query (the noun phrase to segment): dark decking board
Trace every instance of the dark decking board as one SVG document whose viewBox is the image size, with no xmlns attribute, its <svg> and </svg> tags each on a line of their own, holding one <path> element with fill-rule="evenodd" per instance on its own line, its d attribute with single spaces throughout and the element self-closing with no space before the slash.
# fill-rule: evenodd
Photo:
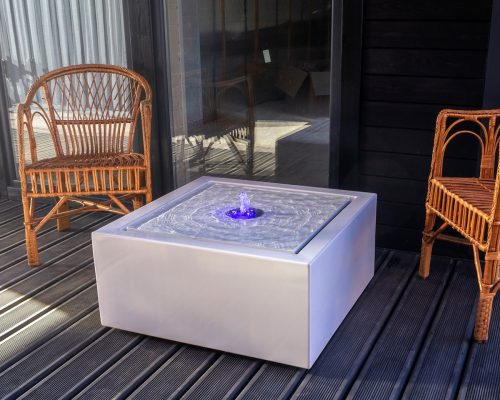
<svg viewBox="0 0 500 400">
<path fill-rule="evenodd" d="M 472 264 L 459 262 L 454 267 L 453 275 L 449 282 L 447 290 L 435 317 L 429 333 L 426 338 L 418 360 L 404 394 L 404 399 L 419 399 L 427 394 L 429 398 L 438 399 L 455 398 L 460 380 L 460 376 L 465 364 L 467 352 L 470 346 L 473 333 L 477 287 L 474 277 L 474 268 Z M 468 315 L 469 319 L 463 318 Z"/>
<path fill-rule="evenodd" d="M 24 227 L 22 223 L 23 219 L 22 214 L 22 208 L 16 208 L 16 209 L 8 211 L 4 213 L 0 214 L 0 219 L 2 222 L 0 225 L 0 239 L 4 238 L 13 234 L 19 231 L 24 231 Z M 38 217 L 43 216 L 50 210 L 49 205 L 45 205 L 38 208 L 36 213 Z"/>
<path fill-rule="evenodd" d="M 14 209 L 16 209 L 21 210 L 22 208 L 21 203 L 16 201 L 10 200 L 5 200 L 5 199 L 0 201 L 0 216 L 2 216 L 2 214 Z"/>
<path fill-rule="evenodd" d="M 470 262 L 440 257 L 433 257 L 430 279 L 424 281 L 417 277 L 418 254 L 377 248 L 376 275 L 335 334 L 313 367 L 306 370 L 102 327 L 100 323 L 89 233 L 111 220 L 107 214 L 93 214 L 74 219 L 70 232 L 58 232 L 51 223 L 40 233 L 39 240 L 43 267 L 28 269 L 24 251 L 22 218 L 19 203 L 0 200 L 0 398 L 52 399 L 59 398 L 99 399 L 123 398 L 146 399 L 332 399 L 337 398 L 366 399 L 455 399 L 500 399 L 500 306 L 495 302 L 489 343 L 477 345 L 472 340 L 477 291 L 473 268 Z"/>
<path fill-rule="evenodd" d="M 472 344 L 464 379 L 459 394 L 459 399 L 484 399 L 488 398 L 496 399 L 500 399 L 500 379 L 499 375 L 500 365 L 500 308 L 498 305 L 498 300 L 496 300 L 496 305 L 493 310 L 488 347 L 474 343 Z"/>
</svg>

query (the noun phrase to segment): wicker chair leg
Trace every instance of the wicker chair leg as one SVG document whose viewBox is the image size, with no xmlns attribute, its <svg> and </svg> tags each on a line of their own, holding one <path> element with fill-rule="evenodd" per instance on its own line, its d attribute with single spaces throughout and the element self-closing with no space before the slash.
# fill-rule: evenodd
<svg viewBox="0 0 500 400">
<path fill-rule="evenodd" d="M 144 205 L 143 204 L 142 196 L 136 196 L 132 199 L 133 209 L 136 210 Z"/>
<path fill-rule="evenodd" d="M 30 225 L 26 224 L 25 229 L 25 234 L 27 254 L 28 264 L 31 267 L 36 267 L 40 265 L 40 260 L 37 241 L 36 234 Z"/>
<path fill-rule="evenodd" d="M 478 342 L 486 342 L 488 339 L 488 334 L 493 304 L 493 300 L 495 296 L 495 293 L 485 292 L 487 291 L 481 291 L 477 309 L 475 326 L 474 333 L 474 339 Z"/>
<path fill-rule="evenodd" d="M 57 227 L 58 231 L 64 231 L 70 229 L 70 218 L 67 216 L 63 217 L 58 217 L 57 220 Z M 64 203 L 64 204 L 60 206 L 57 213 L 59 213 L 64 212 L 69 210 L 69 206 L 68 203 Z"/>
<path fill-rule="evenodd" d="M 23 189 L 22 197 L 23 211 L 24 215 L 25 237 L 25 241 L 27 253 L 27 259 L 29 267 L 35 267 L 40 265 L 40 260 L 37 241 L 36 234 L 33 228 L 33 221 L 35 209 L 35 200 L 27 197 Z"/>
<path fill-rule="evenodd" d="M 430 265 L 434 240 L 429 238 L 430 234 L 432 233 L 432 229 L 435 223 L 435 215 L 433 214 L 427 213 L 426 216 L 424 232 L 423 233 L 421 250 L 419 270 L 419 274 L 421 278 L 425 279 L 429 276 L 430 272 Z"/>
</svg>

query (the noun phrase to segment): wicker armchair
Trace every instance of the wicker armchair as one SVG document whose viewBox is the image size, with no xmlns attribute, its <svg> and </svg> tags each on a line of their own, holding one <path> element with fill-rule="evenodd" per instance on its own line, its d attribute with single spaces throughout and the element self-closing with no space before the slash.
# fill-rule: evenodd
<svg viewBox="0 0 500 400">
<path fill-rule="evenodd" d="M 433 243 L 436 239 L 440 239 L 472 246 L 475 265 L 480 291 L 474 334 L 476 341 L 483 342 L 487 340 L 494 297 L 500 285 L 500 163 L 496 162 L 497 151 L 500 141 L 500 110 L 482 111 L 465 111 L 443 110 L 437 118 L 436 130 L 426 204 L 426 217 L 423 235 L 419 274 L 424 278 L 428 278 Z M 478 178 L 443 177 L 443 159 L 446 148 L 453 139 L 462 134 L 472 135 L 479 141 L 481 150 L 480 174 Z M 462 236 L 447 235 L 443 233 L 448 226 Z M 485 252 L 483 269 L 481 265 L 479 251 Z M 436 216 L 443 221 L 435 230 Z"/>
<path fill-rule="evenodd" d="M 27 94 L 25 103 L 18 105 L 18 135 L 19 167 L 22 195 L 28 263 L 32 267 L 40 264 L 36 235 L 49 220 L 57 219 L 57 228 L 62 231 L 70 227 L 69 218 L 77 213 L 102 211 L 120 214 L 130 213 L 130 205 L 127 200 L 131 200 L 134 209 L 151 200 L 150 151 L 151 107 L 151 89 L 146 80 L 135 72 L 119 67 L 107 65 L 79 65 L 57 69 L 44 75 L 35 82 Z M 35 200 L 44 198 L 56 198 L 56 205 L 42 218 L 35 218 Z M 143 152 L 134 152 L 135 133 L 140 119 Z"/>
</svg>

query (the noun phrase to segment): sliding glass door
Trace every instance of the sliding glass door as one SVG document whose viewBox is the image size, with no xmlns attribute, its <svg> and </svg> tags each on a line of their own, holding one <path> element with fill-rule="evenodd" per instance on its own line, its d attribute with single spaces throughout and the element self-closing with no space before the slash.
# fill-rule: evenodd
<svg viewBox="0 0 500 400">
<path fill-rule="evenodd" d="M 175 183 L 180 186 L 202 175 L 211 175 L 327 187 L 329 182 L 330 92 L 331 0 L 166 0 L 166 19 L 169 59 L 172 146 Z"/>
</svg>

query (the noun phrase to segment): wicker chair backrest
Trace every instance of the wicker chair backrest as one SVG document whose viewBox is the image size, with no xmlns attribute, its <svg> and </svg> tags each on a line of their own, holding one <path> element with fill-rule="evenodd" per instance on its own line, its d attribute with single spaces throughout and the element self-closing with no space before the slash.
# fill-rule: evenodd
<svg viewBox="0 0 500 400">
<path fill-rule="evenodd" d="M 142 100 L 151 100 L 151 89 L 143 77 L 132 71 L 119 67 L 107 65 L 80 65 L 58 69 L 39 78 L 27 95 L 25 105 L 30 110 L 32 123 L 29 135 L 30 147 L 36 147 L 36 141 L 50 134 L 53 148 L 44 155 L 39 153 L 35 156 L 38 160 L 54 156 L 91 156 L 99 154 L 108 154 L 127 153 L 132 151 L 137 122 L 140 114 L 139 109 Z"/>
</svg>

